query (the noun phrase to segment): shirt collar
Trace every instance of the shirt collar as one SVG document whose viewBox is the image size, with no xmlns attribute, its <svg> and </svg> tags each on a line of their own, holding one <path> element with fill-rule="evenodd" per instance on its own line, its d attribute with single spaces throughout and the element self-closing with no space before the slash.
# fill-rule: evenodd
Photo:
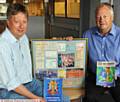
<svg viewBox="0 0 120 102">
<path fill-rule="evenodd" d="M 2 37 L 6 39 L 11 43 L 20 42 L 23 38 L 24 36 L 19 39 L 20 40 L 17 39 L 13 36 L 8 28 L 5 28 L 7 29 L 3 32 Z"/>
<path fill-rule="evenodd" d="M 112 24 L 112 27 L 109 33 L 108 34 L 115 36 L 116 36 L 116 33 L 115 26 L 116 25 Z M 97 34 L 101 36 L 101 35 L 98 31 L 98 30 L 97 26 L 94 30 L 94 34 Z"/>
<path fill-rule="evenodd" d="M 114 24 L 112 24 L 112 28 L 110 32 L 110 34 L 113 34 L 111 35 L 116 36 L 116 29 Z"/>
</svg>

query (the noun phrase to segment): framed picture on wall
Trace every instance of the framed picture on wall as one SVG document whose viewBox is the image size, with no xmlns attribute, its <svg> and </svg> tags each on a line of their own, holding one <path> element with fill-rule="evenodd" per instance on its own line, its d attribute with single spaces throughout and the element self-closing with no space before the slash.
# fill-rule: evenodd
<svg viewBox="0 0 120 102">
<path fill-rule="evenodd" d="M 0 20 L 4 20 L 7 19 L 6 15 L 8 4 L 6 3 L 0 3 Z"/>
<path fill-rule="evenodd" d="M 6 0 L 0 0 L 0 3 L 6 3 Z"/>
</svg>

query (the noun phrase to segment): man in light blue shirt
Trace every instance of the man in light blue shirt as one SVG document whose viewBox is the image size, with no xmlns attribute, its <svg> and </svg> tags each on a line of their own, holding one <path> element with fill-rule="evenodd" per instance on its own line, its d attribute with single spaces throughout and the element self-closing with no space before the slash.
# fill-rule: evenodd
<svg viewBox="0 0 120 102">
<path fill-rule="evenodd" d="M 29 42 L 27 36 L 25 35 L 26 29 L 27 31 L 28 17 L 28 13 L 25 7 L 21 4 L 16 3 L 16 4 L 10 4 L 7 10 L 7 27 L 0 37 L 0 99 L 39 99 L 40 101 L 41 102 L 45 102 L 44 98 L 42 98 L 43 93 L 42 92 L 42 84 L 41 82 L 37 80 L 32 78 L 32 68 L 30 52 L 29 46 Z"/>
<path fill-rule="evenodd" d="M 0 37 L 0 99 L 38 99 L 37 102 L 46 102 L 44 98 L 42 98 L 43 94 L 43 89 L 42 82 L 36 79 L 33 79 L 32 76 L 32 68 L 30 51 L 28 38 L 27 37 L 25 33 L 27 29 L 28 19 L 28 13 L 26 9 L 22 4 L 16 3 L 8 6 L 7 13 L 7 26 L 5 30 Z M 63 96 L 63 102 L 70 102 L 69 97 L 65 96 Z"/>
<path fill-rule="evenodd" d="M 88 38 L 88 66 L 87 70 L 88 76 L 86 76 L 86 96 L 87 102 L 107 102 L 109 99 L 110 101 L 108 102 L 120 102 L 120 78 L 119 80 L 120 74 L 120 28 L 114 24 L 113 25 L 113 20 L 114 16 L 113 9 L 111 5 L 107 3 L 103 3 L 99 5 L 96 10 L 96 27 L 93 27 L 88 30 L 83 34 L 83 38 Z M 109 88 L 107 87 L 96 86 L 96 75 L 97 61 L 115 61 L 116 63 L 116 72 L 115 72 L 117 79 L 115 84 L 117 85 L 114 87 Z M 103 97 L 105 93 L 110 93 L 111 97 L 109 98 Z"/>
<path fill-rule="evenodd" d="M 6 28 L 6 29 L 2 34 L 0 40 L 0 49 L 1 47 L 0 54 L 0 59 L 2 63 L 1 62 L 0 75 L 0 87 L 5 88 L 9 90 L 12 90 L 22 83 L 26 83 L 32 81 L 32 72 L 31 68 L 32 68 L 31 62 L 30 58 L 31 59 L 29 48 L 29 43 L 27 38 L 26 35 L 23 36 L 18 40 L 12 35 L 8 28 Z"/>
</svg>

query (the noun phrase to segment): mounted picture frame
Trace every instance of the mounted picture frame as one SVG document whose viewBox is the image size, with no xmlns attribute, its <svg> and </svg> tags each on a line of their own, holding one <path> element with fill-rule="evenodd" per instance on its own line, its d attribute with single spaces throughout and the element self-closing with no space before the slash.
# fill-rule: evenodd
<svg viewBox="0 0 120 102">
<path fill-rule="evenodd" d="M 7 19 L 6 15 L 8 4 L 6 3 L 0 3 L 0 20 L 6 20 Z"/>
<path fill-rule="evenodd" d="M 87 54 L 87 39 L 79 38 L 81 39 L 75 39 L 71 41 L 63 40 L 59 40 L 41 39 L 31 39 L 31 47 L 33 66 L 34 76 L 39 79 L 42 80 L 45 78 L 43 77 L 54 78 L 63 78 L 63 88 L 75 88 L 84 87 L 85 74 Z"/>
</svg>

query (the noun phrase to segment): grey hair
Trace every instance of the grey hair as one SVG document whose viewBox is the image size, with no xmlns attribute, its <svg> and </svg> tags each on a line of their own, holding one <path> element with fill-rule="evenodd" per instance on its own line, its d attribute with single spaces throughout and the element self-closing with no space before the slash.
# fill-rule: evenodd
<svg viewBox="0 0 120 102">
<path fill-rule="evenodd" d="M 112 16 L 114 17 L 114 13 L 113 6 L 110 4 L 106 2 L 105 3 L 101 3 L 96 9 L 96 13 L 97 15 L 98 10 L 103 7 L 107 7 L 110 11 Z"/>
</svg>

